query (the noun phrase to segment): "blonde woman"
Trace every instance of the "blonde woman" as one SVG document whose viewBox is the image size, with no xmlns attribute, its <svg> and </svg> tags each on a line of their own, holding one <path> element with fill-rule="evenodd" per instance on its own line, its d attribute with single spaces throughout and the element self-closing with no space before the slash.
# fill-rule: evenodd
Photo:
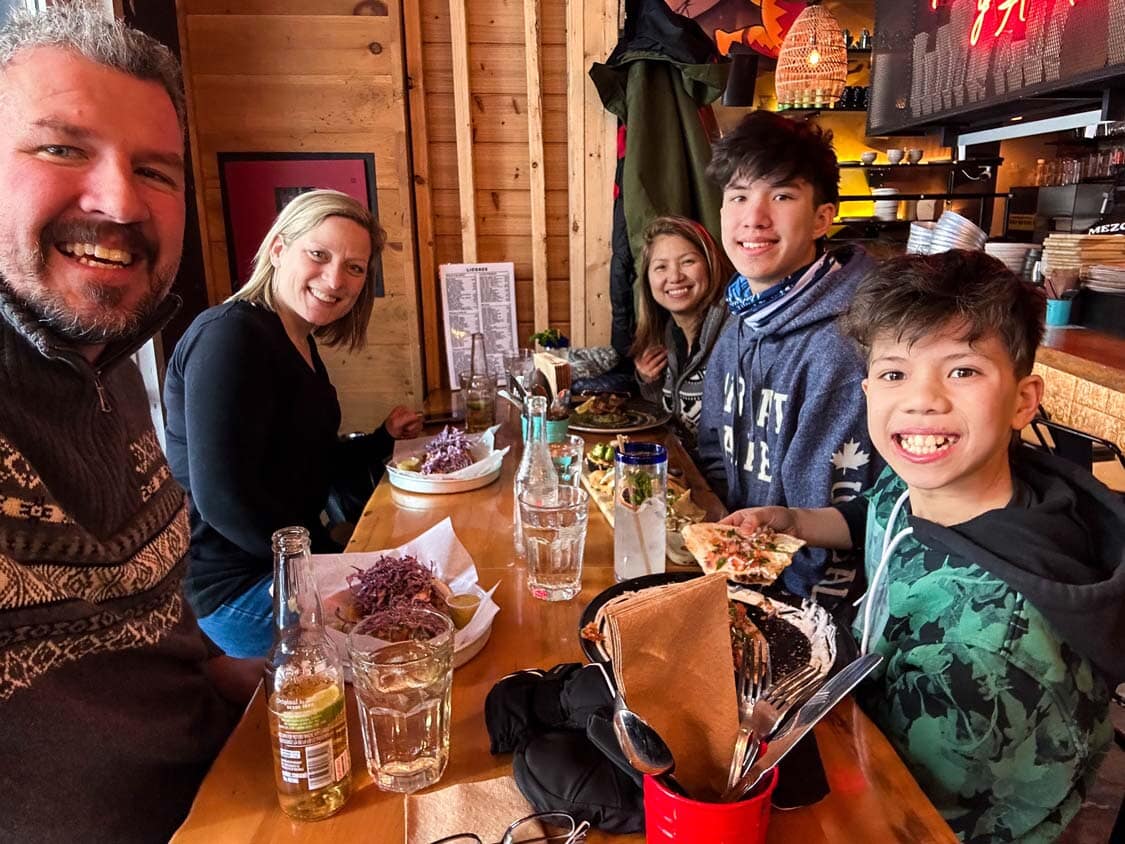
<svg viewBox="0 0 1125 844">
<path fill-rule="evenodd" d="M 688 448 L 693 448 L 700 414 L 707 358 L 729 314 L 723 293 L 730 273 L 722 253 L 704 227 L 698 223 L 682 217 L 664 216 L 653 220 L 644 232 L 637 329 L 632 350 L 638 380 L 645 398 L 664 403 Z"/>
<path fill-rule="evenodd" d="M 257 251 L 250 280 L 227 301 L 200 314 L 176 346 L 165 382 L 167 452 L 173 474 L 189 493 L 192 536 L 185 590 L 206 634 L 230 655 L 244 657 L 264 655 L 272 642 L 271 533 L 284 526 L 303 525 L 310 531 L 314 551 L 336 550 L 320 520 L 333 486 L 355 486 L 355 469 L 378 465 L 392 451 L 393 439 L 420 433 L 421 418 L 404 407 L 396 407 L 378 431 L 342 442 L 338 436 L 341 417 L 336 394 L 317 351 L 317 341 L 354 350 L 363 348 L 374 295 L 374 261 L 386 239 L 379 225 L 362 205 L 343 193 L 318 189 L 296 197 L 283 209 Z"/>
</svg>

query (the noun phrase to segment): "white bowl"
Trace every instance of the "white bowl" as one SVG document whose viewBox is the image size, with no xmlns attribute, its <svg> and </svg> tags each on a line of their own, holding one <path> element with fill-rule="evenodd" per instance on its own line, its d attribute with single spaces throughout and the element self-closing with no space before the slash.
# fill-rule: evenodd
<svg viewBox="0 0 1125 844">
<path fill-rule="evenodd" d="M 869 165 L 873 164 L 877 157 L 877 153 L 873 151 L 869 151 L 861 154 L 860 158 L 861 162 L 865 165 Z"/>
<path fill-rule="evenodd" d="M 901 149 L 888 149 L 886 153 L 888 161 L 892 164 L 897 164 L 901 162 L 905 155 L 905 151 Z"/>
</svg>

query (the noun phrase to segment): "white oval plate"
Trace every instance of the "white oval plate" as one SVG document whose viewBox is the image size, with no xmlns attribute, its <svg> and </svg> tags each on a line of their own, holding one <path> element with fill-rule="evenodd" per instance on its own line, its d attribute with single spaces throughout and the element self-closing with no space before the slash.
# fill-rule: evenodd
<svg viewBox="0 0 1125 844">
<path fill-rule="evenodd" d="M 458 493 L 478 489 L 491 483 L 498 478 L 502 470 L 502 463 L 493 470 L 478 477 L 463 479 L 449 479 L 432 476 L 425 476 L 415 472 L 402 471 L 389 464 L 386 470 L 392 485 L 405 491 L 429 494 L 439 494 Z"/>
</svg>

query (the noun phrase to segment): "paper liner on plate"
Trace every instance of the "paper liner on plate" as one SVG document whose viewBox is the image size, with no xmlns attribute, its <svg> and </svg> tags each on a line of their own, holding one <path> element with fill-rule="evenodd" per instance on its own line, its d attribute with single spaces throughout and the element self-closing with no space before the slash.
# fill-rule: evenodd
<svg viewBox="0 0 1125 844">
<path fill-rule="evenodd" d="M 473 442 L 471 450 L 475 462 L 468 467 L 449 473 L 424 474 L 397 467 L 400 462 L 415 457 L 422 457 L 426 452 L 428 445 L 434 436 L 396 441 L 391 461 L 397 472 L 422 479 L 437 480 L 466 480 L 480 477 L 496 470 L 501 464 L 510 447 L 495 449 L 495 435 L 500 426 L 496 425 L 478 434 L 469 434 L 468 438 Z"/>
<path fill-rule="evenodd" d="M 312 555 L 313 569 L 320 594 L 326 605 L 332 604 L 331 597 L 348 590 L 347 576 L 356 570 L 369 568 L 382 556 L 412 555 L 425 565 L 432 565 L 435 577 L 448 585 L 454 594 L 474 594 L 481 598 L 480 606 L 468 625 L 455 633 L 454 644 L 455 654 L 471 647 L 489 634 L 493 620 L 500 607 L 490 598 L 495 587 L 486 592 L 480 586 L 474 561 L 453 530 L 451 519 L 447 517 L 420 535 L 396 547 L 368 552 Z M 332 618 L 327 618 L 329 638 L 336 644 L 343 659 L 347 659 L 346 634 L 331 626 Z"/>
</svg>

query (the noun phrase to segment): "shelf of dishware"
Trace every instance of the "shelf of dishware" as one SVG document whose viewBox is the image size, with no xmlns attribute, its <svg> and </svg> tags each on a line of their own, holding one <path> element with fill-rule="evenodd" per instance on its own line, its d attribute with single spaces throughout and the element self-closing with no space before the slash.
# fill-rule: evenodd
<svg viewBox="0 0 1125 844">
<path fill-rule="evenodd" d="M 842 169 L 884 170 L 889 169 L 907 170 L 915 168 L 938 167 L 944 168 L 959 167 L 998 166 L 1002 164 L 1004 159 L 1000 157 L 978 158 L 956 161 L 950 159 L 927 161 L 921 161 L 914 163 L 903 161 L 896 163 L 889 162 L 865 164 L 859 161 L 847 161 L 839 162 L 838 166 Z"/>
<path fill-rule="evenodd" d="M 875 217 L 847 217 L 834 220 L 834 225 L 848 226 L 849 225 L 875 225 L 883 227 L 888 227 L 910 225 L 908 224 L 914 221 L 902 219 L 883 219 Z"/>
<path fill-rule="evenodd" d="M 898 193 L 881 197 L 872 194 L 850 195 L 840 195 L 839 202 L 875 201 L 881 199 L 887 200 L 891 199 L 898 200 L 933 200 L 1007 198 L 1011 195 L 1006 192 L 1002 193 L 982 192 L 951 193 L 943 192 L 926 192 L 924 193 Z"/>
<path fill-rule="evenodd" d="M 847 107 L 833 108 L 823 107 L 795 107 L 777 108 L 776 112 L 782 114 L 809 116 L 815 116 L 821 114 L 856 113 L 866 113 L 868 109 L 864 108 Z"/>
</svg>

